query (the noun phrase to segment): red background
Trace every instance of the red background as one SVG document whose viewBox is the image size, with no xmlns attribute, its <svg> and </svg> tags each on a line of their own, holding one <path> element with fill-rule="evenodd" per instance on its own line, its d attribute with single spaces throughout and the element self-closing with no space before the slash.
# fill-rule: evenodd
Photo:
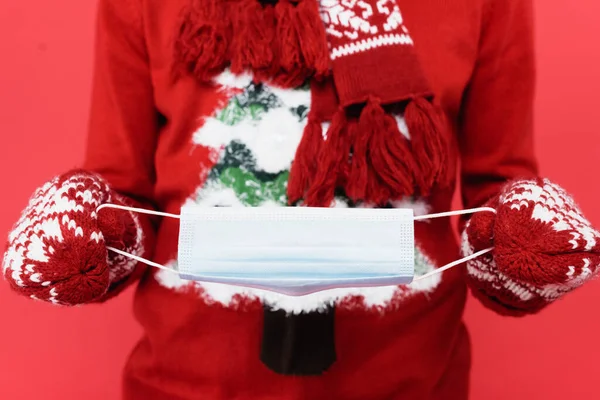
<svg viewBox="0 0 600 400">
<path fill-rule="evenodd" d="M 94 1 L 60 0 L 3 0 L 0 5 L 0 185 L 1 189 L 0 232 L 8 232 L 35 187 L 54 174 L 75 166 L 81 158 L 88 107 L 91 73 Z M 72 399 L 101 400 L 118 398 L 121 371 L 124 361 L 140 332 L 131 314 L 131 290 L 103 306 L 63 309 L 17 297 L 1 282 L 0 290 L 0 399 Z M 575 197 L 595 225 L 600 226 L 598 171 L 600 156 L 600 114 L 597 96 L 600 91 L 599 3 L 595 0 L 537 0 L 537 26 L 539 70 L 537 109 L 537 148 L 544 174 L 566 187 Z M 597 305 L 600 301 L 600 283 L 594 281 L 538 315 L 521 319 L 501 318 L 482 308 L 476 301 L 470 300 L 467 313 L 474 349 L 472 396 L 473 400 L 524 399 L 600 398 L 597 363 L 600 358 L 600 322 Z"/>
</svg>

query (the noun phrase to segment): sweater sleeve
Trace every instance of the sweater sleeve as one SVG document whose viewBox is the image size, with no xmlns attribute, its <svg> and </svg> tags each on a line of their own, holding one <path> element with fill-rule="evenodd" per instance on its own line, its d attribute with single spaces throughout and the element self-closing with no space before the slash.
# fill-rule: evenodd
<svg viewBox="0 0 600 400">
<path fill-rule="evenodd" d="M 509 182 L 538 177 L 538 166 L 534 152 L 533 119 L 535 80 L 535 61 L 532 0 L 484 0 L 479 52 L 470 82 L 463 99 L 458 138 L 461 154 L 461 193 L 464 207 L 498 206 L 498 197 Z M 468 282 L 473 294 L 486 306 L 501 314 L 520 315 L 525 311 L 512 307 L 515 302 L 498 300 L 514 298 L 513 292 L 502 284 L 496 264 L 489 254 L 467 263 Z M 483 224 L 479 221 L 493 221 L 494 217 L 487 212 L 461 218 L 460 228 L 464 228 L 462 246 L 464 255 L 492 246 L 492 223 Z M 480 247 L 473 245 L 480 237 L 485 239 Z"/>
<path fill-rule="evenodd" d="M 154 156 L 159 127 L 159 115 L 154 105 L 154 96 L 147 51 L 144 38 L 142 14 L 139 0 L 99 0 L 97 19 L 92 99 L 85 157 L 83 168 L 101 176 L 112 190 L 119 194 L 125 203 L 144 208 L 153 208 L 154 176 Z M 100 301 L 115 295 L 139 277 L 145 269 L 144 264 L 137 264 L 134 268 L 111 280 L 111 288 Z M 136 214 L 143 242 L 143 256 L 148 258 L 153 247 L 155 233 L 154 221 L 146 215 Z"/>
<path fill-rule="evenodd" d="M 479 55 L 468 87 L 464 95 L 459 125 L 459 146 L 461 153 L 461 193 L 464 206 L 468 208 L 480 206 L 496 195 L 507 181 L 518 178 L 528 178 L 537 176 L 537 163 L 534 153 L 533 126 L 533 106 L 535 83 L 535 59 L 533 34 L 533 9 L 532 0 L 484 0 Z"/>
</svg>

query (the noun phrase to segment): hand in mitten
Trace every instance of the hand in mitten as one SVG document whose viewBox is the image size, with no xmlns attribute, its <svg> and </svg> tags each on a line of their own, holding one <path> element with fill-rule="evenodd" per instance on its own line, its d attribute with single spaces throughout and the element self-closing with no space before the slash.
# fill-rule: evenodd
<svg viewBox="0 0 600 400">
<path fill-rule="evenodd" d="M 495 247 L 492 252 L 467 262 L 469 284 L 475 296 L 487 306 L 504 315 L 519 315 L 534 313 L 595 276 L 600 266 L 600 235 L 583 216 L 571 197 L 561 188 L 545 179 L 518 181 L 508 184 L 500 195 L 488 203 L 497 213 L 478 213 L 471 218 L 463 232 L 462 249 L 465 257 L 485 248 Z"/>
<path fill-rule="evenodd" d="M 142 231 L 138 217 L 129 211 L 106 209 L 97 212 L 98 206 L 105 203 L 125 205 L 125 199 L 110 189 L 106 182 L 98 176 L 84 171 L 73 171 L 51 180 L 36 191 L 10 235 L 7 250 L 4 257 L 3 270 L 5 277 L 15 291 L 33 298 L 63 305 L 75 305 L 99 300 L 108 293 L 110 289 L 124 280 L 133 272 L 136 262 L 107 251 L 107 245 L 141 256 L 143 252 Z"/>
</svg>

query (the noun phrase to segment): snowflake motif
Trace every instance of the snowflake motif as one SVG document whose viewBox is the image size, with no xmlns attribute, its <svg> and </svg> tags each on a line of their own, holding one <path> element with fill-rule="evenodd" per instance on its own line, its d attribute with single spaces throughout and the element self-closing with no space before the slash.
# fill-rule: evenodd
<svg viewBox="0 0 600 400">
<path fill-rule="evenodd" d="M 517 219 L 521 224 L 530 223 L 538 236 L 544 238 L 543 248 L 544 268 L 552 269 L 556 277 L 540 282 L 519 280 L 519 275 L 509 275 L 504 272 L 508 269 L 498 267 L 494 258 L 490 254 L 467 262 L 468 271 L 472 279 L 497 291 L 509 293 L 524 302 L 540 298 L 547 302 L 553 301 L 570 291 L 580 286 L 598 273 L 600 266 L 597 247 L 600 240 L 600 232 L 594 229 L 570 196 L 564 189 L 544 178 L 544 180 L 523 180 L 512 183 L 499 198 L 498 214 L 502 213 L 504 219 L 515 218 L 519 216 L 529 216 L 531 223 L 524 219 Z M 468 223 L 462 237 L 462 251 L 465 256 L 473 254 L 475 249 L 469 238 Z M 544 225 L 534 225 L 533 221 L 540 222 Z M 563 274 L 562 279 L 557 277 Z"/>
<path fill-rule="evenodd" d="M 124 199 L 117 194 L 112 192 L 107 183 L 95 175 L 80 173 L 75 173 L 70 176 L 62 176 L 54 178 L 36 191 L 9 236 L 8 248 L 4 256 L 2 272 L 17 290 L 39 300 L 44 300 L 56 304 L 72 304 L 69 287 L 69 279 L 73 274 L 71 268 L 78 268 L 78 263 L 90 261 L 84 257 L 89 256 L 84 250 L 104 245 L 105 239 L 96 224 L 98 216 L 97 207 L 105 203 L 124 204 Z M 112 253 L 108 255 L 109 277 L 110 282 L 116 282 L 126 277 L 133 271 L 136 261 Z M 142 231 L 137 215 L 130 213 L 136 225 L 136 240 L 123 250 L 135 256 L 143 255 Z M 56 264 L 63 260 L 73 260 L 75 266 L 67 266 L 63 269 L 55 269 Z"/>
<path fill-rule="evenodd" d="M 503 194 L 500 199 L 503 204 L 509 205 L 512 210 L 519 210 L 533 205 L 532 218 L 551 224 L 556 232 L 567 231 L 573 236 L 570 242 L 573 250 L 580 250 L 591 251 L 596 245 L 597 239 L 600 235 L 583 216 L 580 210 L 573 200 L 563 189 L 545 179 L 542 184 L 531 181 L 521 181 L 514 184 L 507 193 Z"/>
<path fill-rule="evenodd" d="M 394 0 L 378 0 L 374 9 L 373 5 L 362 0 L 324 0 L 321 2 L 322 8 L 321 15 L 326 27 L 327 33 L 336 38 L 343 39 L 357 40 L 361 36 L 393 32 L 400 28 L 404 33 L 408 33 L 407 29 L 403 26 L 403 19 L 399 7 Z"/>
</svg>

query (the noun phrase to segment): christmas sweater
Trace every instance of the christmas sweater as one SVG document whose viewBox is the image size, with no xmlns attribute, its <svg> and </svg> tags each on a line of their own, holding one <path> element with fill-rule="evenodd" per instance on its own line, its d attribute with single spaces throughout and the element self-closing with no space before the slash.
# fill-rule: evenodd
<svg viewBox="0 0 600 400">
<path fill-rule="evenodd" d="M 128 263 L 124 273 L 110 277 L 109 290 L 94 301 L 104 301 L 135 282 L 134 312 L 145 333 L 129 357 L 124 376 L 124 399 L 394 399 L 467 399 L 470 362 L 469 338 L 462 319 L 467 290 L 465 268 L 458 267 L 405 286 L 335 289 L 296 298 L 243 287 L 186 281 L 171 272 Z M 311 107 L 308 85 L 286 90 L 224 70 L 212 84 L 200 84 L 191 76 L 172 77 L 172 39 L 184 0 L 100 0 L 99 6 L 93 98 L 84 169 L 99 175 L 124 204 L 133 204 L 177 214 L 184 203 L 207 207 L 286 207 L 286 188 L 289 171 Z M 537 176 L 532 137 L 532 110 L 534 70 L 530 1 L 470 0 L 401 0 L 401 4 L 425 70 L 452 125 L 453 143 L 447 169 L 460 172 L 460 195 L 466 208 L 483 205 L 512 179 Z M 327 304 L 336 306 L 335 325 L 336 362 L 320 376 L 290 376 L 274 373 L 259 361 L 265 307 L 293 314 L 322 310 Z M 415 223 L 415 275 L 422 275 L 461 257 L 456 237 L 449 220 L 438 219 Z M 135 215 L 132 231 L 144 236 L 144 246 L 129 246 L 157 263 L 176 269 L 178 220 Z M 450 210 L 455 187 L 437 191 L 426 198 L 411 198 L 389 203 L 389 207 L 412 208 L 417 215 Z M 64 299 L 55 291 L 52 296 L 56 303 L 81 303 L 90 299 Z M 354 206 L 341 193 L 334 202 L 337 207 Z M 399 118 L 400 132 L 411 137 Z"/>
</svg>

